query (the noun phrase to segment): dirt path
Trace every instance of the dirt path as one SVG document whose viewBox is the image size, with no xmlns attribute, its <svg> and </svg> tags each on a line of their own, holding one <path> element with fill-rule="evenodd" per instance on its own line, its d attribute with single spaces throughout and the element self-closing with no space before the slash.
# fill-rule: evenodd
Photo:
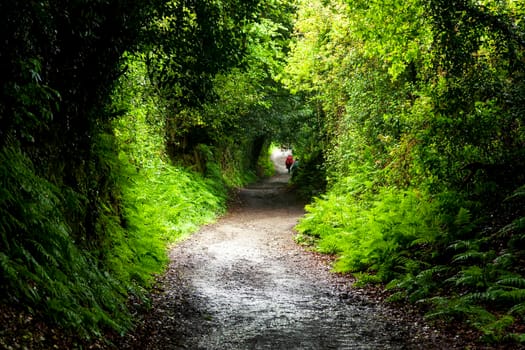
<svg viewBox="0 0 525 350">
<path fill-rule="evenodd" d="M 283 166 L 285 154 L 276 154 L 279 174 L 272 178 L 242 190 L 239 195 L 240 205 L 215 224 L 205 227 L 187 240 L 173 248 L 171 255 L 172 263 L 153 297 L 153 312 L 146 317 L 143 324 L 121 348 L 166 349 L 415 349 L 424 347 L 428 349 L 450 348 L 439 341 L 432 331 L 399 319 L 385 307 L 371 301 L 349 286 L 348 282 L 332 274 L 322 260 L 295 244 L 292 229 L 303 212 L 303 207 L 287 188 L 288 176 Z"/>
</svg>

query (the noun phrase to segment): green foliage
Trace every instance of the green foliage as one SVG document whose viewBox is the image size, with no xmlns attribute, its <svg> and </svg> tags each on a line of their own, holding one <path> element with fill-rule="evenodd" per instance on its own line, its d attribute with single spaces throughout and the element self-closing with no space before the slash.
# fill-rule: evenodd
<svg viewBox="0 0 525 350">
<path fill-rule="evenodd" d="M 119 212 L 118 169 L 111 134 L 107 132 L 107 121 L 113 116 L 105 107 L 113 81 L 120 71 L 120 55 L 135 44 L 152 5 L 151 1 L 137 1 L 132 4 L 126 1 L 84 1 L 66 2 L 44 1 L 0 3 L 0 37 L 3 44 L 0 60 L 3 71 L 0 93 L 0 170 L 2 177 L 0 204 L 0 256 L 1 302 L 14 304 L 38 318 L 85 338 L 100 336 L 103 329 L 112 328 L 120 333 L 131 327 L 130 316 L 126 306 L 128 286 L 117 279 L 105 262 L 106 253 L 104 249 L 109 232 L 121 230 Z"/>
<path fill-rule="evenodd" d="M 67 191 L 63 192 L 56 186 L 38 176 L 30 160 L 15 146 L 10 146 L 3 149 L 0 155 L 0 172 L 2 180 L 0 200 L 0 209 L 2 213 L 0 224 L 1 250 L 0 257 L 0 273 L 2 302 L 10 302 L 21 301 L 28 310 L 37 310 L 57 324 L 72 329 L 83 337 L 89 337 L 100 334 L 102 328 L 109 327 L 123 333 L 130 325 L 130 317 L 125 305 L 127 297 L 126 287 L 108 274 L 107 270 L 90 253 L 78 248 L 72 235 L 72 231 L 62 210 L 63 205 L 80 206 L 82 199 L 78 194 Z"/>
<path fill-rule="evenodd" d="M 157 15 L 148 24 L 145 35 L 148 39 L 142 53 L 147 54 L 148 74 L 154 85 L 161 90 L 165 98 L 178 107 L 196 107 L 210 97 L 211 82 L 215 74 L 237 65 L 241 62 L 246 49 L 247 32 L 244 31 L 244 25 L 253 20 L 257 11 L 258 1 L 221 0 L 204 2 L 195 2 L 180 0 L 163 1 L 159 7 Z M 186 123 L 181 123 L 181 127 L 188 127 Z"/>
<path fill-rule="evenodd" d="M 319 252 L 338 255 L 334 268 L 338 272 L 355 272 L 359 284 L 365 283 L 388 282 L 388 287 L 394 290 L 391 300 L 408 300 L 432 305 L 433 310 L 427 314 L 429 318 L 454 319 L 467 322 L 482 332 L 486 341 L 503 341 L 522 319 L 525 294 L 525 281 L 518 261 L 522 261 L 521 245 L 517 248 L 515 239 L 501 241 L 497 237 L 521 226 L 507 225 L 493 235 L 474 239 L 470 238 L 476 226 L 472 225 L 469 211 L 461 207 L 457 209 L 457 215 L 450 215 L 450 204 L 445 197 L 428 198 L 415 191 L 400 193 L 394 190 L 379 189 L 374 193 L 374 185 L 363 180 L 348 179 L 335 185 L 330 192 L 306 207 L 308 213 L 297 226 L 301 241 L 313 243 L 306 236 L 312 237 Z M 464 240 L 450 240 L 454 231 L 456 237 L 470 237 Z M 521 237 L 520 231 L 512 231 L 516 237 Z"/>
<path fill-rule="evenodd" d="M 150 1 L 81 1 L 71 2 L 20 2 L 0 4 L 0 40 L 5 44 L 0 55 L 0 65 L 5 68 L 0 90 L 0 134 L 2 185 L 0 203 L 1 243 L 0 258 L 2 302 L 15 301 L 31 313 L 84 338 L 97 337 L 107 326 L 121 333 L 131 326 L 130 316 L 125 306 L 129 292 L 142 298 L 141 290 L 152 282 L 152 274 L 160 272 L 166 262 L 165 245 L 210 220 L 223 210 L 226 194 L 225 183 L 240 185 L 246 181 L 247 164 L 241 157 L 251 153 L 252 139 L 199 139 L 182 153 L 173 152 L 177 142 L 193 141 L 202 125 L 203 102 L 213 100 L 211 84 L 216 74 L 240 63 L 246 48 L 246 23 L 255 23 L 254 11 L 259 9 L 257 1 L 166 2 Z M 181 156 L 170 158 L 176 164 L 196 164 L 192 170 L 170 164 L 166 154 Z"/>
<path fill-rule="evenodd" d="M 282 80 L 289 89 L 306 98 L 319 121 L 310 123 L 317 128 L 304 137 L 322 145 L 322 172 L 327 181 L 327 193 L 315 199 L 298 227 L 301 242 L 314 243 L 318 251 L 339 256 L 333 268 L 339 271 L 352 271 L 367 280 L 371 276 L 389 284 L 394 293 L 392 300 L 407 300 L 432 305 L 431 316 L 464 320 L 481 331 L 487 341 L 502 341 L 508 338 L 520 339 L 523 270 L 524 224 L 520 190 L 506 200 L 512 190 L 524 184 L 523 84 L 524 66 L 523 6 L 513 2 L 481 1 L 409 1 L 389 0 L 373 1 L 299 1 L 296 31 Z"/>
<path fill-rule="evenodd" d="M 203 223 L 208 222 L 223 211 L 225 196 L 224 187 L 221 192 L 217 193 L 215 188 L 200 175 L 183 169 L 164 165 L 150 172 L 145 172 L 136 177 L 135 182 L 129 190 L 130 202 L 126 207 L 136 215 L 139 215 L 139 219 L 132 220 L 143 227 L 141 231 L 151 230 L 159 232 L 161 238 L 170 241 L 179 236 L 193 231 Z"/>
<path fill-rule="evenodd" d="M 275 173 L 275 168 L 271 158 L 272 151 L 275 149 L 275 146 L 268 146 L 264 147 L 259 158 L 257 168 L 258 166 L 258 173 L 260 177 L 270 177 L 274 175 Z"/>
<path fill-rule="evenodd" d="M 165 117 L 166 109 L 162 107 L 164 101 L 149 83 L 146 74 L 146 66 L 140 57 L 129 55 L 128 60 L 129 68 L 127 73 L 121 77 L 113 96 L 113 109 L 126 111 L 123 115 L 113 121 L 113 125 L 120 152 L 118 161 L 122 164 L 119 182 L 122 189 L 123 222 L 125 230 L 112 230 L 107 248 L 109 264 L 119 277 L 130 285 L 137 283 L 141 287 L 148 287 L 153 280 L 153 276 L 163 271 L 167 261 L 166 250 L 168 244 L 176 241 L 196 230 L 199 226 L 212 220 L 225 209 L 226 189 L 221 170 L 215 161 L 212 149 L 203 144 L 195 148 L 195 156 L 198 161 L 193 170 L 180 166 L 170 164 L 165 149 Z"/>
<path fill-rule="evenodd" d="M 291 182 L 293 185 L 297 186 L 297 191 L 299 195 L 305 199 L 310 199 L 314 196 L 324 192 L 326 188 L 326 177 L 323 164 L 323 160 L 321 151 L 316 149 L 311 149 L 309 154 L 307 149 L 303 148 L 298 152 L 296 152 L 295 160 L 298 162 L 298 166 L 293 170 Z"/>
<path fill-rule="evenodd" d="M 153 276 L 163 271 L 167 262 L 166 250 L 168 244 L 176 241 L 193 232 L 201 225 L 212 221 L 216 216 L 224 211 L 225 203 L 225 195 L 224 190 L 218 194 L 215 187 L 201 176 L 185 169 L 164 164 L 158 164 L 155 168 L 143 170 L 137 173 L 129 173 L 129 182 L 124 188 L 123 195 L 124 215 L 126 226 L 126 230 L 115 236 L 110 238 L 112 243 L 108 258 L 109 266 L 116 271 L 119 278 L 131 284 L 135 282 L 144 287 L 148 287 L 153 280 Z"/>
<path fill-rule="evenodd" d="M 108 326 L 123 332 L 129 325 L 129 316 L 123 305 L 129 290 L 139 293 L 166 262 L 164 246 L 222 211 L 227 187 L 241 186 L 252 177 L 258 166 L 268 172 L 266 153 L 269 140 L 292 145 L 301 165 L 292 177 L 302 194 L 315 200 L 298 227 L 301 241 L 317 244 L 318 251 L 339 256 L 335 270 L 361 272 L 362 280 L 389 282 L 397 297 L 434 304 L 432 316 L 463 318 L 494 341 L 525 338 L 518 331 L 523 319 L 523 269 L 525 238 L 522 206 L 523 186 L 509 198 L 510 193 L 525 182 L 523 117 L 525 113 L 524 7 L 517 1 L 382 0 L 377 2 L 333 0 L 205 1 L 53 1 L 0 3 L 0 65 L 5 68 L 0 91 L 0 181 L 0 272 L 2 297 L 6 302 L 16 300 L 89 338 Z"/>
<path fill-rule="evenodd" d="M 420 264 L 413 260 L 432 251 L 428 248 L 439 241 L 441 232 L 439 210 L 435 203 L 428 202 L 417 192 L 405 192 L 400 194 L 396 191 L 386 189 L 377 194 L 370 194 L 366 188 L 366 184 L 348 178 L 345 188 L 342 184 L 321 199 L 316 200 L 315 204 L 307 207 L 308 214 L 297 226 L 298 232 L 319 237 L 317 244 L 319 251 L 332 254 L 336 253 L 340 256 L 334 267 L 338 271 L 367 271 L 376 273 L 383 280 L 389 280 L 401 273 L 415 273 Z"/>
<path fill-rule="evenodd" d="M 126 153 L 121 153 L 121 167 L 113 163 L 111 174 L 123 187 L 121 203 L 123 208 L 119 216 L 108 202 L 99 202 L 99 213 L 96 229 L 101 236 L 97 242 L 81 242 L 91 248 L 91 252 L 79 248 L 68 220 L 61 211 L 64 206 L 81 212 L 84 199 L 78 194 L 64 188 L 60 189 L 37 175 L 29 159 L 14 147 L 4 148 L 0 159 L 2 179 L 0 210 L 5 214 L 0 222 L 1 234 L 0 274 L 2 302 L 21 300 L 29 311 L 45 317 L 85 338 L 97 337 L 107 326 L 123 333 L 131 326 L 131 320 L 126 304 L 129 292 L 143 299 L 143 289 L 150 286 L 155 274 L 162 272 L 167 262 L 166 249 L 168 244 L 197 229 L 199 225 L 209 222 L 224 210 L 226 194 L 222 182 L 216 183 L 217 179 L 205 179 L 200 175 L 150 159 L 142 151 L 146 165 L 139 172 Z M 134 120 L 135 125 L 146 130 L 147 126 Z M 153 145 L 155 141 L 147 138 L 145 145 Z M 118 168 L 127 172 L 117 177 Z M 151 151 L 150 157 L 158 156 L 156 151 Z"/>
<path fill-rule="evenodd" d="M 213 95 L 211 101 L 205 104 L 201 115 L 205 126 L 204 131 L 209 136 L 209 142 L 217 148 L 216 157 L 219 161 L 221 168 L 225 169 L 232 164 L 242 171 L 249 169 L 258 171 L 259 160 L 267 160 L 266 150 L 270 141 L 291 143 L 289 135 L 293 133 L 293 125 L 303 108 L 296 99 L 291 99 L 289 93 L 278 81 L 284 67 L 284 56 L 291 33 L 292 7 L 293 1 L 285 0 L 260 2 L 256 19 L 246 22 L 243 31 L 248 34 L 245 46 L 246 51 L 240 66 L 216 74 L 213 79 Z M 229 159 L 220 160 L 224 153 L 231 153 L 235 153 L 230 155 Z"/>
</svg>

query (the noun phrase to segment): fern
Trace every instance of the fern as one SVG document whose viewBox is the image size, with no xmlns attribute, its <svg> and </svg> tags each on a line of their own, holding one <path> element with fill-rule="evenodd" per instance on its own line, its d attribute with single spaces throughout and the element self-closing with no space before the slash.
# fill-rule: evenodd
<svg viewBox="0 0 525 350">
<path fill-rule="evenodd" d="M 491 260 L 495 258 L 496 254 L 493 250 L 485 252 L 474 250 L 470 250 L 463 253 L 458 254 L 451 260 L 455 263 L 462 263 L 462 264 L 474 262 L 480 262 L 484 263 Z"/>
<path fill-rule="evenodd" d="M 427 281 L 434 281 L 439 278 L 440 275 L 448 274 L 447 273 L 450 269 L 450 267 L 443 265 L 438 265 L 432 267 L 428 269 L 423 270 L 415 277 L 418 281 L 422 280 Z"/>
<path fill-rule="evenodd" d="M 425 299 L 424 301 L 428 302 L 434 306 L 433 310 L 425 314 L 425 318 L 430 319 L 439 319 L 447 321 L 451 321 L 455 319 L 463 319 L 470 309 L 457 301 L 450 300 L 449 298 L 437 296 Z"/>
<path fill-rule="evenodd" d="M 462 297 L 470 302 L 474 303 L 478 303 L 483 302 L 483 303 L 490 302 L 493 306 L 513 304 L 520 303 L 525 299 L 525 290 L 505 290 L 498 288 L 491 287 L 484 292 L 472 293 L 468 293 Z"/>
<path fill-rule="evenodd" d="M 498 288 L 490 288 L 486 293 L 486 299 L 492 301 L 496 302 L 499 304 L 517 304 L 523 302 L 525 299 L 525 289 L 519 289 L 505 290 Z"/>
<path fill-rule="evenodd" d="M 55 245 L 55 247 L 51 247 L 51 249 L 47 248 L 44 247 L 41 242 L 39 242 L 33 239 L 27 241 L 28 245 L 34 247 L 42 259 L 46 261 L 51 265 L 55 266 L 55 267 L 59 266 L 59 264 L 56 258 L 56 257 L 60 257 L 60 250 L 56 248 L 56 244 L 51 243 Z M 48 253 L 48 249 L 52 252 L 50 253 L 49 251 Z"/>
<path fill-rule="evenodd" d="M 479 249 L 479 245 L 477 241 L 467 240 L 461 240 L 455 242 L 450 245 L 449 245 L 448 249 L 455 251 L 463 250 L 478 251 Z"/>
<path fill-rule="evenodd" d="M 525 197 L 525 185 L 524 185 L 515 190 L 514 193 L 506 198 L 507 201 L 517 198 Z"/>
<path fill-rule="evenodd" d="M 434 310 L 427 313 L 425 317 L 429 319 L 440 319 L 448 321 L 457 320 L 476 320 L 476 325 L 478 326 L 495 322 L 497 318 L 491 313 L 484 308 L 470 304 L 467 298 L 457 298 L 433 297 L 425 300 L 434 305 Z"/>
<path fill-rule="evenodd" d="M 386 300 L 388 302 L 396 303 L 397 302 L 401 302 L 405 300 L 407 296 L 407 294 L 406 292 L 401 290 L 402 291 L 397 291 L 389 296 Z"/>
<path fill-rule="evenodd" d="M 487 276 L 487 270 L 475 265 L 473 266 L 469 266 L 465 268 L 457 274 L 447 279 L 446 282 L 453 282 L 457 286 L 462 287 L 475 288 L 473 289 L 483 288 L 487 287 L 488 283 Z"/>
<path fill-rule="evenodd" d="M 454 224 L 457 226 L 465 226 L 470 224 L 472 219 L 471 214 L 469 210 L 462 207 L 458 212 L 454 220 Z"/>
<path fill-rule="evenodd" d="M 445 266 L 436 266 L 423 270 L 416 275 L 408 274 L 401 280 L 394 284 L 389 284 L 389 287 L 394 286 L 398 288 L 402 288 L 406 290 L 406 295 L 410 301 L 414 302 L 422 300 L 429 297 L 434 292 L 437 290 L 441 281 L 440 275 L 444 274 L 450 269 Z"/>
<path fill-rule="evenodd" d="M 521 302 L 513 306 L 513 307 L 509 309 L 509 313 L 512 314 L 514 314 L 522 316 L 522 317 L 525 316 L 525 302 Z"/>
<path fill-rule="evenodd" d="M 515 220 L 509 224 L 505 226 L 498 231 L 498 235 L 501 237 L 506 237 L 513 233 L 517 233 L 518 236 L 520 236 L 520 240 L 525 240 L 525 238 L 523 238 L 524 233 L 518 231 L 523 231 L 525 228 L 525 217 L 522 217 Z M 513 237 L 511 238 L 515 239 L 517 238 Z"/>
<path fill-rule="evenodd" d="M 499 279 L 496 283 L 503 286 L 512 286 L 510 287 L 525 289 L 525 278 L 522 278 L 524 277 L 518 275 L 514 275 L 514 276 L 505 277 L 501 279 Z"/>
<path fill-rule="evenodd" d="M 112 304 L 125 304 L 125 295 L 120 293 L 118 283 L 110 281 L 98 269 L 99 264 L 85 251 L 78 249 L 71 236 L 71 229 L 64 215 L 62 203 L 65 200 L 62 193 L 67 197 L 73 211 L 78 210 L 76 206 L 82 199 L 72 200 L 74 193 L 67 191 L 61 191 L 54 185 L 36 175 L 31 163 L 23 154 L 14 147 L 7 147 L 0 152 L 0 173 L 7 173 L 2 180 L 4 185 L 11 190 L 10 195 L 0 198 L 0 210 L 3 223 L 1 230 L 10 229 L 11 235 L 2 230 L 3 251 L 0 255 L 0 265 L 3 281 L 1 288 L 8 292 L 2 295 L 14 296 L 27 306 L 28 310 L 42 310 L 57 323 L 65 328 L 78 331 L 87 337 L 98 332 L 103 327 L 118 323 L 120 328 L 129 326 L 129 317 L 125 308 L 115 312 Z M 94 290 L 98 290 L 109 289 L 113 300 L 101 302 Z M 91 314 L 99 315 L 91 318 L 92 322 L 83 325 L 82 320 L 89 318 Z M 106 322 L 109 318 L 113 319 L 112 323 Z M 6 167 L 11 170 L 5 172 Z"/>
<path fill-rule="evenodd" d="M 516 255 L 512 253 L 508 252 L 510 253 L 504 251 L 493 260 L 493 264 L 498 268 L 503 270 L 507 270 L 509 271 L 513 269 L 513 266 L 516 260 Z"/>
<path fill-rule="evenodd" d="M 13 266 L 15 265 L 11 260 L 8 255 L 2 252 L 0 252 L 0 268 L 2 272 L 0 275 L 3 279 L 8 280 L 15 280 L 19 277 L 16 268 Z"/>
<path fill-rule="evenodd" d="M 510 337 L 507 331 L 515 322 L 515 318 L 509 315 L 505 315 L 500 317 L 492 322 L 481 324 L 474 323 L 474 325 L 482 331 L 484 335 L 483 338 L 485 341 L 490 343 L 495 342 L 500 342 Z"/>
</svg>

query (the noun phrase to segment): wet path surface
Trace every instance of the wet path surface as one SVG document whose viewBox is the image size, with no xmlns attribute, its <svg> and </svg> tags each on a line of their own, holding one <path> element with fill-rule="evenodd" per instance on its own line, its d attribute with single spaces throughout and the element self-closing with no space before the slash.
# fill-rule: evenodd
<svg viewBox="0 0 525 350">
<path fill-rule="evenodd" d="M 153 311 L 134 336 L 132 348 L 161 349 L 405 349 L 429 347 L 418 341 L 418 332 L 411 324 L 400 321 L 379 304 L 370 302 L 339 282 L 324 264 L 312 254 L 295 244 L 293 240 L 293 228 L 303 213 L 303 207 L 287 188 L 288 174 L 280 174 L 268 180 L 242 190 L 239 196 L 241 205 L 215 224 L 208 226 L 171 250 L 172 263 L 153 297 Z"/>
</svg>

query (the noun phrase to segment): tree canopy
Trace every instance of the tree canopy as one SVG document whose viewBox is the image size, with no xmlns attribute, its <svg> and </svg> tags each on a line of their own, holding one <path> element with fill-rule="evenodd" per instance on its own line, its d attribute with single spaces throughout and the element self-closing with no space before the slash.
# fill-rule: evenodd
<svg viewBox="0 0 525 350">
<path fill-rule="evenodd" d="M 302 164 L 291 182 L 311 203 L 298 227 L 297 241 L 314 245 L 320 252 L 338 255 L 335 270 L 355 273 L 363 283 L 383 283 L 392 289 L 392 299 L 417 302 L 431 310 L 428 316 L 468 322 L 482 333 L 487 341 L 521 341 L 525 299 L 523 269 L 523 187 L 525 180 L 525 59 L 525 7 L 521 1 L 471 0 L 353 0 L 205 0 L 94 0 L 54 1 L 0 3 L 0 87 L 0 299 L 2 305 L 19 304 L 21 310 L 81 333 L 84 339 L 98 336 L 108 327 L 124 333 L 133 323 L 124 302 L 132 295 L 140 299 L 166 261 L 165 245 L 224 210 L 228 190 L 270 171 L 265 156 L 271 143 L 292 145 Z"/>
</svg>

